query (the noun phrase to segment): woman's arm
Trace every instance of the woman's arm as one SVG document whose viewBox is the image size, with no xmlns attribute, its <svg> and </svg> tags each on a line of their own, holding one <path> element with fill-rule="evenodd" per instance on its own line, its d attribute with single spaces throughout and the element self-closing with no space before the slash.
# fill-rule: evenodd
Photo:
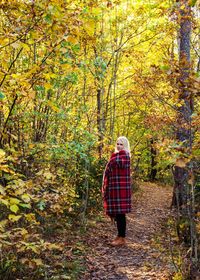
<svg viewBox="0 0 200 280">
<path fill-rule="evenodd" d="M 106 194 L 108 186 L 109 176 L 110 174 L 115 161 L 114 159 L 115 155 L 115 153 L 112 154 L 110 159 L 106 165 L 103 176 L 102 185 L 102 189 L 101 187 L 102 194 L 105 199 L 106 195 Z"/>
</svg>

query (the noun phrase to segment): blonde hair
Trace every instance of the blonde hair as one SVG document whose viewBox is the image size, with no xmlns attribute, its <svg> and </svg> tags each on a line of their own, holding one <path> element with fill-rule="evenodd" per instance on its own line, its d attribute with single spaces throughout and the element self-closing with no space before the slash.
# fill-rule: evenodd
<svg viewBox="0 0 200 280">
<path fill-rule="evenodd" d="M 118 138 L 116 142 L 117 144 L 117 141 L 121 141 L 123 143 L 124 149 L 124 150 L 128 152 L 130 156 L 130 145 L 128 140 L 125 136 L 122 136 L 118 137 Z M 115 152 L 118 152 L 117 147 L 116 145 L 115 148 Z"/>
</svg>

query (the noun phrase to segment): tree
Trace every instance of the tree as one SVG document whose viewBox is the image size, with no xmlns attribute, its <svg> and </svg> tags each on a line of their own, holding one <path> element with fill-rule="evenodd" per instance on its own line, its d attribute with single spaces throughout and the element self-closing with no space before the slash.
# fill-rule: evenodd
<svg viewBox="0 0 200 280">
<path fill-rule="evenodd" d="M 190 83 L 191 67 L 191 30 L 192 22 L 191 1 L 185 0 L 179 0 L 179 11 L 178 16 L 180 29 L 179 30 L 179 77 L 178 81 L 179 89 L 179 94 L 178 101 L 179 105 L 177 109 L 176 132 L 175 136 L 176 136 L 178 155 L 174 169 L 174 193 L 172 203 L 178 210 L 177 229 L 180 239 L 190 246 L 191 250 L 190 256 L 191 260 L 191 272 L 198 259 L 197 252 L 197 239 L 194 219 L 194 188 L 192 150 L 193 142 L 192 119 L 193 108 L 194 106 Z"/>
<path fill-rule="evenodd" d="M 188 199 L 188 178 L 189 180 L 188 168 L 186 164 L 189 155 L 190 155 L 192 144 L 191 119 L 193 108 L 192 103 L 193 103 L 191 94 L 189 90 L 189 77 L 191 68 L 190 63 L 190 47 L 191 25 L 191 8 L 189 5 L 189 1 L 185 0 L 180 0 L 180 19 L 179 42 L 179 65 L 180 69 L 179 88 L 179 99 L 180 107 L 177 108 L 177 115 L 176 138 L 182 152 L 182 162 L 179 157 L 174 169 L 175 191 L 174 190 L 175 196 L 173 202 L 174 205 L 178 205 L 184 209 L 187 203 Z M 183 157 L 186 156 L 186 158 Z"/>
</svg>

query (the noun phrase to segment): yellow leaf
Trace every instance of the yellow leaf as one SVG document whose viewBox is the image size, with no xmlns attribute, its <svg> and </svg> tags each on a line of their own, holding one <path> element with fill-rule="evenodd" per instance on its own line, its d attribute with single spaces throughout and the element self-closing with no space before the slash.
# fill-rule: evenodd
<svg viewBox="0 0 200 280">
<path fill-rule="evenodd" d="M 3 38 L 3 36 L 0 40 L 0 45 L 2 45 L 2 46 L 7 44 L 7 42 L 8 44 L 10 39 L 8 38 Z"/>
<path fill-rule="evenodd" d="M 62 64 L 61 66 L 62 70 L 72 71 L 72 68 L 70 64 Z"/>
<path fill-rule="evenodd" d="M 16 42 L 12 44 L 12 47 L 16 49 L 21 45 L 17 42 Z"/>
<path fill-rule="evenodd" d="M 24 264 L 30 261 L 28 260 L 30 259 L 25 258 L 21 258 L 20 261 L 23 265 Z"/>
<path fill-rule="evenodd" d="M 1 148 L 0 150 L 0 162 L 4 162 L 5 160 L 5 153 Z"/>
<path fill-rule="evenodd" d="M 15 213 L 17 213 L 19 211 L 19 207 L 15 204 L 14 204 L 10 206 L 10 210 Z"/>
<path fill-rule="evenodd" d="M 44 73 L 43 76 L 48 80 L 50 80 L 51 76 L 51 74 L 49 73 Z"/>
<path fill-rule="evenodd" d="M 27 194 L 23 194 L 21 197 L 23 201 L 28 203 L 29 201 L 30 203 L 30 199 L 31 200 L 29 195 Z"/>
<path fill-rule="evenodd" d="M 51 108 L 53 111 L 58 112 L 61 110 L 56 106 L 55 106 L 53 102 L 49 101 L 47 103 Z"/>
<path fill-rule="evenodd" d="M 33 259 L 31 260 L 37 264 L 37 266 L 39 266 L 43 265 L 42 259 Z"/>
<path fill-rule="evenodd" d="M 3 157 L 5 157 L 5 151 L 1 149 L 0 150 L 0 158 Z"/>
<path fill-rule="evenodd" d="M 54 73 L 44 73 L 43 76 L 48 80 L 50 80 L 51 78 L 55 78 L 58 76 Z"/>
<path fill-rule="evenodd" d="M 25 43 L 21 43 L 21 45 L 25 50 L 30 51 L 30 47 L 26 44 Z"/>
<path fill-rule="evenodd" d="M 33 246 L 30 247 L 30 248 L 34 253 L 39 254 L 40 253 L 40 249 L 37 247 L 33 245 Z"/>
<path fill-rule="evenodd" d="M 4 186 L 3 188 L 0 184 L 0 193 L 3 195 L 5 195 L 5 191 Z M 0 201 L 1 201 L 1 200 L 0 199 Z"/>
<path fill-rule="evenodd" d="M 95 25 L 94 21 L 90 20 L 91 21 L 87 21 L 84 26 L 85 28 L 85 30 L 89 36 L 93 36 L 94 35 Z"/>
<path fill-rule="evenodd" d="M 15 85 L 17 83 L 16 80 L 12 79 L 9 80 L 10 85 Z"/>
<path fill-rule="evenodd" d="M 12 222 L 16 222 L 17 221 L 23 216 L 19 215 L 14 215 L 10 214 L 8 217 L 8 219 L 12 221 Z"/>
<path fill-rule="evenodd" d="M 176 164 L 175 165 L 179 167 L 183 167 L 182 168 L 186 166 L 186 164 L 183 160 L 179 159 L 177 161 L 176 159 Z"/>
<path fill-rule="evenodd" d="M 35 144 L 29 144 L 29 148 L 31 149 L 35 147 Z"/>
<path fill-rule="evenodd" d="M 44 86 L 46 90 L 48 90 L 52 88 L 51 84 L 47 83 L 45 83 Z"/>
<path fill-rule="evenodd" d="M 27 235 L 28 233 L 28 231 L 24 228 L 21 229 L 21 234 L 23 235 Z"/>
<path fill-rule="evenodd" d="M 43 174 L 43 176 L 47 179 L 52 179 L 54 176 L 51 172 L 47 171 L 46 170 Z"/>
<path fill-rule="evenodd" d="M 35 92 L 34 91 L 30 91 L 28 94 L 28 96 L 30 99 L 34 99 L 35 97 Z"/>
<path fill-rule="evenodd" d="M 40 171 L 36 173 L 38 176 L 44 175 L 43 174 L 43 170 L 41 169 Z"/>
<path fill-rule="evenodd" d="M 25 216 L 28 221 L 30 222 L 34 221 L 35 222 L 36 221 L 35 216 L 35 214 L 31 213 L 30 214 L 26 214 Z"/>
<path fill-rule="evenodd" d="M 0 167 L 0 171 L 1 170 L 8 173 L 14 174 L 14 172 L 7 166 L 9 165 L 3 165 Z"/>
<path fill-rule="evenodd" d="M 182 168 L 186 167 L 187 163 L 188 163 L 189 159 L 185 158 L 179 158 L 175 160 L 177 161 L 176 162 L 175 165 Z"/>
<path fill-rule="evenodd" d="M 2 199 L 0 199 L 0 202 L 5 205 L 8 206 L 9 206 L 9 204 L 8 200 Z"/>
<path fill-rule="evenodd" d="M 30 34 L 30 38 L 35 39 L 39 38 L 38 37 L 38 33 L 34 31 L 31 31 Z"/>
<path fill-rule="evenodd" d="M 24 188 L 22 187 L 18 188 L 20 189 L 15 190 L 14 194 L 17 196 L 19 196 L 23 194 L 24 192 Z"/>
<path fill-rule="evenodd" d="M 102 9 L 98 7 L 99 8 L 96 7 L 94 8 L 93 8 L 92 12 L 94 15 L 98 15 L 97 16 L 102 14 Z"/>
<path fill-rule="evenodd" d="M 73 44 L 77 44 L 78 43 L 78 39 L 74 36 L 68 36 L 67 39 L 67 41 Z"/>
<path fill-rule="evenodd" d="M 11 77 L 18 80 L 19 79 L 21 78 L 21 74 L 17 73 L 16 74 L 12 74 Z"/>
<path fill-rule="evenodd" d="M 2 220 L 0 223 L 0 230 L 3 232 L 8 222 L 8 220 Z"/>
<path fill-rule="evenodd" d="M 47 246 L 48 249 L 52 250 L 56 249 L 57 250 L 62 250 L 63 249 L 61 245 L 52 243 L 49 243 Z"/>
<path fill-rule="evenodd" d="M 19 204 L 21 201 L 19 199 L 15 198 L 10 198 L 10 204 L 13 205 Z"/>
</svg>

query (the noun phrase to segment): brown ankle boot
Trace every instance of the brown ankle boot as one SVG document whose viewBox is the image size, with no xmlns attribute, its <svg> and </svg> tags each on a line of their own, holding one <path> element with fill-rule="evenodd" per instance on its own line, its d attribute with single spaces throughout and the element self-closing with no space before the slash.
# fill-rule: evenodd
<svg viewBox="0 0 200 280">
<path fill-rule="evenodd" d="M 119 246 L 126 245 L 126 241 L 124 237 L 118 237 L 114 239 L 111 243 L 112 246 Z"/>
</svg>

